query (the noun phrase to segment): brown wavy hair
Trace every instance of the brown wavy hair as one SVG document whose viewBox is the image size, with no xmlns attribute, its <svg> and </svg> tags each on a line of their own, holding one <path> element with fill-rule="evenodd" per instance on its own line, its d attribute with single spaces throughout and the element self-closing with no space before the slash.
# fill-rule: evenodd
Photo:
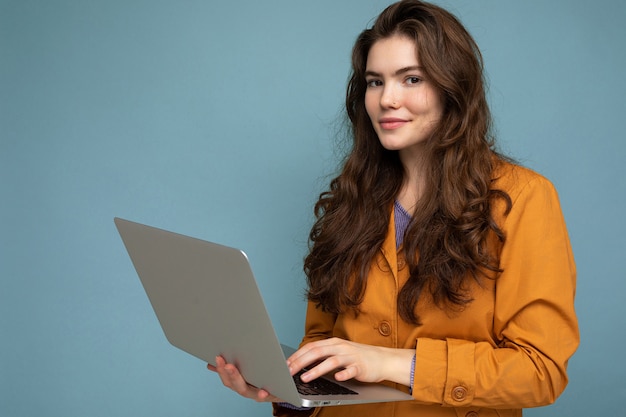
<svg viewBox="0 0 626 417">
<path fill-rule="evenodd" d="M 500 272 L 498 259 L 488 248 L 488 236 L 492 235 L 504 243 L 505 236 L 492 217 L 493 199 L 504 198 L 508 212 L 512 203 L 505 192 L 491 188 L 495 167 L 504 158 L 496 152 L 490 131 L 491 119 L 484 88 L 482 56 L 473 38 L 453 15 L 439 7 L 416 0 L 403 0 L 390 6 L 379 15 L 372 28 L 362 32 L 353 47 L 351 76 L 347 87 L 346 108 L 353 143 L 339 175 L 331 181 L 329 190 L 321 194 L 314 208 L 316 221 L 309 235 L 310 251 L 303 263 L 309 286 L 308 298 L 326 311 L 340 313 L 351 308 L 356 314 L 362 300 L 370 266 L 385 239 L 394 201 L 402 187 L 404 172 L 397 151 L 386 150 L 380 143 L 365 108 L 365 72 L 368 53 L 374 42 L 397 35 L 413 40 L 426 77 L 437 89 L 444 102 L 444 111 L 439 124 L 426 142 L 426 188 L 418 203 L 404 239 L 403 248 L 410 275 L 397 300 L 400 314 L 405 321 L 420 324 L 414 309 L 422 291 L 426 288 L 440 307 L 461 309 L 472 300 L 464 285 L 466 279 Z"/>
</svg>

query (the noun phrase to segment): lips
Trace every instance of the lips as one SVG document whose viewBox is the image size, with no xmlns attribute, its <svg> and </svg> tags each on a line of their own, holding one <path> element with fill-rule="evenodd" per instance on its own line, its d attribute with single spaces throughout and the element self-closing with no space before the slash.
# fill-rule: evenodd
<svg viewBox="0 0 626 417">
<path fill-rule="evenodd" d="M 383 118 L 379 120 L 379 123 L 382 129 L 387 130 L 392 130 L 397 129 L 405 125 L 408 121 L 404 119 L 398 118 Z"/>
</svg>

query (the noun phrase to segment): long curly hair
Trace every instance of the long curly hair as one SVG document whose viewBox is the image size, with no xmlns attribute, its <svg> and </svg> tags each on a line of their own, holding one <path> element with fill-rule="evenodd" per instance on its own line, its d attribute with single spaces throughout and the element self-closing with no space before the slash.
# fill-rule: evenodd
<svg viewBox="0 0 626 417">
<path fill-rule="evenodd" d="M 351 76 L 348 83 L 345 104 L 353 142 L 339 175 L 331 181 L 329 190 L 322 193 L 314 208 L 316 219 L 309 236 L 310 250 L 303 264 L 308 282 L 308 298 L 326 311 L 338 314 L 352 308 L 356 314 L 364 293 L 369 269 L 386 236 L 393 203 L 403 184 L 404 171 L 397 152 L 386 150 L 380 143 L 365 108 L 367 54 L 375 42 L 397 35 L 413 40 L 426 77 L 435 86 L 444 101 L 444 111 L 439 124 L 426 142 L 426 185 L 404 237 L 403 249 L 410 276 L 397 299 L 400 315 L 405 321 L 420 324 L 414 309 L 423 290 L 427 289 L 440 308 L 462 308 L 472 300 L 464 285 L 465 279 L 500 273 L 498 257 L 488 247 L 489 235 L 504 243 L 505 236 L 492 217 L 493 200 L 499 197 L 505 201 L 506 211 L 510 210 L 511 200 L 505 192 L 492 188 L 495 167 L 505 158 L 497 153 L 491 133 L 491 118 L 485 94 L 482 56 L 473 38 L 453 15 L 437 6 L 416 0 L 403 0 L 390 6 L 379 15 L 372 28 L 362 32 L 353 47 Z"/>
</svg>

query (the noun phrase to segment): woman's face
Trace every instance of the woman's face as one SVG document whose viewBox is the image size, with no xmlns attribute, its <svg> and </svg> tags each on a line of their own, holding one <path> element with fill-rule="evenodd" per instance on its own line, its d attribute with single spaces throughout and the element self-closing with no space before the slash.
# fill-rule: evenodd
<svg viewBox="0 0 626 417">
<path fill-rule="evenodd" d="M 402 155 L 418 155 L 426 139 L 430 136 L 443 114 L 443 103 L 439 94 L 431 83 L 425 77 L 417 56 L 415 43 L 407 37 L 396 35 L 375 42 L 371 47 L 367 58 L 366 69 L 366 77 L 367 87 L 365 95 L 365 106 L 373 126 L 383 147 L 389 150 L 397 150 Z"/>
</svg>

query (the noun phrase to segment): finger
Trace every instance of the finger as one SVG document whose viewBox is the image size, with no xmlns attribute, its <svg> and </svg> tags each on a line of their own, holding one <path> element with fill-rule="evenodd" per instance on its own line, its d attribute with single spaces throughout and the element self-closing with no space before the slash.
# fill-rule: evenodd
<svg viewBox="0 0 626 417">
<path fill-rule="evenodd" d="M 313 380 L 337 370 L 348 366 L 350 362 L 348 361 L 346 356 L 331 356 L 321 362 L 315 366 L 311 367 L 305 372 L 301 375 L 301 379 L 305 382 L 309 382 Z"/>
<path fill-rule="evenodd" d="M 225 372 L 230 381 L 232 388 L 237 392 L 242 395 L 252 397 L 256 397 L 256 393 L 251 393 L 250 387 L 238 370 L 237 367 L 232 364 L 226 364 L 224 367 Z"/>
<path fill-rule="evenodd" d="M 339 371 L 334 374 L 334 378 L 338 381 L 346 381 L 353 378 L 356 378 L 358 374 L 358 368 L 355 366 L 349 366 Z"/>
<path fill-rule="evenodd" d="M 225 359 L 221 357 L 216 357 L 216 370 L 223 384 L 227 387 L 233 390 L 242 396 L 255 397 L 248 392 L 248 386 L 236 366 L 226 363 Z"/>
<path fill-rule="evenodd" d="M 219 357 L 216 357 L 215 361 L 216 365 L 213 365 L 209 363 L 207 363 L 207 369 L 214 372 L 217 372 L 217 368 L 218 360 Z"/>
<path fill-rule="evenodd" d="M 215 364 L 216 369 L 223 368 L 226 363 L 225 359 L 221 356 L 216 356 L 215 360 L 216 366 Z"/>
<path fill-rule="evenodd" d="M 282 401 L 265 390 L 262 390 L 248 384 L 243 377 L 235 365 L 227 363 L 223 357 L 218 356 L 216 359 L 216 366 L 208 365 L 208 368 L 217 372 L 223 384 L 240 395 L 260 402 L 280 402 Z"/>
<path fill-rule="evenodd" d="M 308 343 L 305 345 L 301 347 L 295 352 L 287 359 L 288 364 L 291 362 L 297 361 L 300 358 L 308 354 L 311 350 L 316 348 L 317 347 L 322 345 L 322 343 L 326 340 L 320 340 L 322 341 L 317 341 Z"/>
<path fill-rule="evenodd" d="M 226 373 L 228 374 L 230 378 L 231 388 L 239 394 L 245 397 L 253 399 L 258 402 L 274 402 L 279 401 L 277 397 L 271 395 L 268 391 L 257 388 L 247 383 L 239 371 L 237 367 L 231 364 L 226 364 L 224 368 Z"/>
<path fill-rule="evenodd" d="M 324 347 L 323 341 L 316 341 L 308 344 L 302 347 L 292 354 L 287 360 L 288 367 L 294 365 L 298 368 L 296 372 L 300 370 L 301 368 L 310 364 L 318 360 L 323 358 L 319 355 L 324 353 L 320 350 Z"/>
<path fill-rule="evenodd" d="M 217 356 L 215 359 L 215 366 L 212 366 L 222 379 L 228 379 L 227 373 L 225 369 L 226 363 L 225 359 L 221 356 Z"/>
<path fill-rule="evenodd" d="M 300 348 L 290 356 L 288 360 L 294 360 L 306 354 L 310 353 L 310 351 L 328 346 L 334 345 L 341 342 L 341 339 L 335 338 L 330 338 L 328 339 L 324 339 L 308 343 Z"/>
<path fill-rule="evenodd" d="M 344 355 L 349 351 L 350 347 L 346 342 L 340 339 L 333 338 L 326 340 L 314 342 L 306 345 L 294 354 L 288 359 L 287 363 L 293 375 L 306 367 L 310 367 L 314 369 L 329 359 L 337 356 Z M 321 375 L 321 372 L 329 372 L 337 368 L 328 368 L 334 365 L 338 367 L 342 365 L 341 363 L 334 363 L 337 359 L 333 359 L 331 362 L 327 362 L 323 367 L 318 369 L 317 376 Z"/>
<path fill-rule="evenodd" d="M 281 400 L 276 397 L 272 395 L 267 391 L 262 389 L 259 389 L 257 395 L 257 401 L 264 402 L 282 402 L 282 400 Z"/>
<path fill-rule="evenodd" d="M 222 358 L 218 357 L 216 360 L 216 370 L 223 384 L 227 387 L 233 389 L 232 377 L 230 372 L 227 371 L 225 367 L 226 363 Z"/>
</svg>

